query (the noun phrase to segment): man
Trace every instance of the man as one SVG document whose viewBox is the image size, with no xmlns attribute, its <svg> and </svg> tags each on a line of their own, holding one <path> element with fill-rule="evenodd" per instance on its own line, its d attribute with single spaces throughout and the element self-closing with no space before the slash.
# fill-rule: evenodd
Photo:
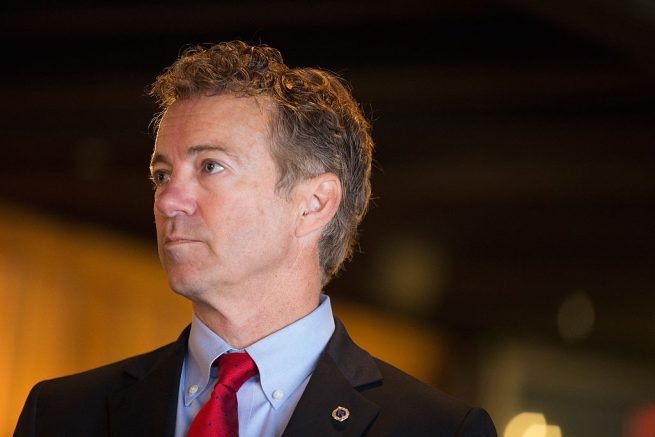
<svg viewBox="0 0 655 437">
<path fill-rule="evenodd" d="M 350 340 L 343 326 L 332 317 L 329 298 L 320 291 L 351 253 L 357 229 L 369 202 L 372 143 L 367 122 L 347 89 L 334 75 L 315 69 L 293 69 L 286 66 L 277 50 L 237 41 L 188 50 L 157 79 L 151 90 L 163 109 L 157 124 L 157 137 L 151 164 L 159 255 L 173 290 L 191 300 L 193 307 L 192 323 L 176 342 L 152 352 L 84 373 L 39 383 L 31 391 L 17 426 L 16 435 L 115 436 L 198 436 L 202 435 L 285 436 L 361 435 L 382 436 L 494 436 L 496 430 L 485 411 L 466 406 L 367 354 Z"/>
</svg>

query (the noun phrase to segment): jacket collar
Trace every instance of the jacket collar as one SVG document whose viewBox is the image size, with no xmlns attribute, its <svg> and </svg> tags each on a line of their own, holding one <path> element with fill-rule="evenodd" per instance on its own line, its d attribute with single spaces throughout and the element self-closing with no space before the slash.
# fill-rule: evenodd
<svg viewBox="0 0 655 437">
<path fill-rule="evenodd" d="M 381 383 L 382 377 L 377 366 L 371 356 L 355 344 L 350 338 L 341 322 L 337 320 L 334 334 L 320 358 L 312 376 L 283 434 L 284 437 L 315 435 L 323 436 L 337 434 L 345 436 L 361 436 L 378 415 L 379 407 L 359 393 L 358 388 Z M 339 422 L 333 416 L 339 408 L 342 415 L 347 411 L 348 418 Z"/>
<path fill-rule="evenodd" d="M 140 360 L 128 363 L 124 371 L 126 378 L 130 378 L 134 381 L 124 389 L 110 395 L 109 400 L 109 414 L 110 436 L 141 436 L 146 435 L 173 436 L 175 431 L 176 410 L 180 376 L 186 350 L 189 333 L 188 326 L 175 342 L 157 351 L 151 353 L 152 360 Z"/>
</svg>

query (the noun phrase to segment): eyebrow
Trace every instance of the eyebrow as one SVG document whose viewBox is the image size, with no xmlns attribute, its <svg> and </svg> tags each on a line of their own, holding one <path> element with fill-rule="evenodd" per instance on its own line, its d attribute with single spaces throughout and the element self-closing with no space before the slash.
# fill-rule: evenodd
<svg viewBox="0 0 655 437">
<path fill-rule="evenodd" d="M 239 157 L 225 147 L 220 145 L 199 145 L 197 146 L 193 146 L 187 149 L 185 153 L 186 156 L 190 156 L 197 155 L 204 152 L 209 151 L 218 151 L 222 152 L 226 154 L 238 162 L 239 161 Z M 150 168 L 159 163 L 170 165 L 170 161 L 165 155 L 159 154 L 153 154 L 150 164 Z"/>
</svg>

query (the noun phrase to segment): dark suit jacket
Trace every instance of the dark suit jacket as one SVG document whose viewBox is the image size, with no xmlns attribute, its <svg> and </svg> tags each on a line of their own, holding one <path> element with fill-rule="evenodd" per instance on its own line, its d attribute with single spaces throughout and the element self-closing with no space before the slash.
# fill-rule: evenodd
<svg viewBox="0 0 655 437">
<path fill-rule="evenodd" d="M 316 368 L 284 432 L 284 437 L 330 436 L 334 435 L 351 436 L 495 436 L 496 432 L 490 418 L 484 410 L 469 407 L 381 361 L 374 358 L 353 343 L 342 324 L 337 320 L 335 331 L 319 360 Z M 31 390 L 18 422 L 14 436 L 97 436 L 174 436 L 179 381 L 189 333 L 188 327 L 176 342 L 149 353 L 86 372 L 39 383 Z M 340 423 L 332 418 L 332 413 L 337 406 L 348 408 L 350 416 Z"/>
</svg>

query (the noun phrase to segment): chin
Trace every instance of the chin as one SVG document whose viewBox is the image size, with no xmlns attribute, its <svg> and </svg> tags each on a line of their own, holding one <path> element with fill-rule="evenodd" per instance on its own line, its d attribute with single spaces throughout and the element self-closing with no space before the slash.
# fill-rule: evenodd
<svg viewBox="0 0 655 437">
<path fill-rule="evenodd" d="M 204 296 L 215 291 L 216 287 L 212 286 L 212 281 L 207 281 L 207 273 L 193 269 L 183 268 L 179 265 L 172 268 L 166 268 L 167 275 L 170 288 L 176 293 L 193 301 L 204 300 Z"/>
<path fill-rule="evenodd" d="M 188 299 L 194 301 L 204 294 L 201 288 L 197 286 L 197 284 L 190 283 L 186 281 L 174 280 L 169 279 L 169 286 L 175 293 Z"/>
<path fill-rule="evenodd" d="M 174 267 L 166 266 L 166 271 L 170 288 L 175 292 L 183 296 L 188 296 L 197 294 L 202 287 L 200 285 L 197 279 L 201 276 L 196 272 L 191 272 L 178 266 Z"/>
</svg>

